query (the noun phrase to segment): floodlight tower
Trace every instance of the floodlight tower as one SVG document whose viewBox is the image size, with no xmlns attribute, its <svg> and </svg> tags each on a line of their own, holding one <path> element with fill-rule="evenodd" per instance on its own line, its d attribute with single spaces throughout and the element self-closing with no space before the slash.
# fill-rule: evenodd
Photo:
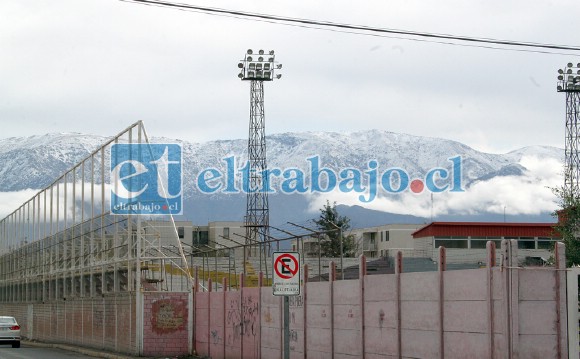
<svg viewBox="0 0 580 359">
<path fill-rule="evenodd" d="M 275 70 L 281 69 L 282 65 L 275 62 L 275 55 L 273 49 L 267 54 L 261 49 L 255 54 L 253 50 L 249 49 L 239 64 L 240 72 L 238 76 L 242 81 L 250 81 L 250 114 L 248 148 L 248 174 L 247 203 L 245 220 L 247 245 L 261 244 L 269 239 L 269 212 L 267 188 L 263 186 L 264 177 L 267 170 L 265 130 L 264 99 L 264 82 L 281 78 L 280 74 L 275 75 Z M 255 255 L 257 247 L 247 246 L 244 255 Z M 261 246 L 260 256 L 269 253 L 269 246 Z"/>
<path fill-rule="evenodd" d="M 566 195 L 573 196 L 580 196 L 580 160 L 578 151 L 579 149 L 579 128 L 580 106 L 580 62 L 575 67 L 573 63 L 568 63 L 566 67 L 558 70 L 558 79 L 557 92 L 566 92 L 566 119 L 565 142 L 565 177 L 564 190 Z"/>
</svg>

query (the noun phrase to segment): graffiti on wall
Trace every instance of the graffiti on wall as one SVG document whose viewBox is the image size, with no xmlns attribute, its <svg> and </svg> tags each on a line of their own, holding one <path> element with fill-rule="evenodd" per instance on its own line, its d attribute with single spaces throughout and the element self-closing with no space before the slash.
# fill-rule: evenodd
<svg viewBox="0 0 580 359">
<path fill-rule="evenodd" d="M 289 307 L 293 307 L 302 308 L 304 303 L 304 300 L 302 295 L 297 295 L 299 296 L 289 296 Z"/>
<path fill-rule="evenodd" d="M 228 307 L 226 321 L 227 321 L 227 325 L 233 327 L 233 334 L 228 334 L 228 343 L 235 343 L 245 336 L 250 337 L 256 337 L 259 325 L 259 306 L 257 301 L 251 297 L 243 297 L 241 305 L 240 304 L 239 299 L 234 299 L 230 300 Z"/>
<path fill-rule="evenodd" d="M 218 330 L 212 330 L 210 331 L 211 339 L 212 343 L 215 345 L 220 344 L 222 340 L 222 339 L 219 334 Z"/>
<path fill-rule="evenodd" d="M 383 327 L 385 318 L 385 313 L 382 308 L 381 310 L 380 308 L 379 315 L 379 327 L 382 331 Z"/>
<path fill-rule="evenodd" d="M 153 331 L 159 334 L 166 334 L 181 330 L 186 329 L 188 312 L 186 300 L 161 299 L 153 302 L 152 307 L 152 313 L 151 322 Z"/>
<path fill-rule="evenodd" d="M 290 349 L 291 351 L 295 351 L 296 349 L 296 345 L 298 341 L 299 334 L 298 331 L 294 330 L 291 329 L 289 335 Z"/>
</svg>

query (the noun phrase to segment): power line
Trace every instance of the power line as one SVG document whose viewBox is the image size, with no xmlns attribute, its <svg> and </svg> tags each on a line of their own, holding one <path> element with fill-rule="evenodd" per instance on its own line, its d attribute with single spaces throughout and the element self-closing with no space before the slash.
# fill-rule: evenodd
<svg viewBox="0 0 580 359">
<path fill-rule="evenodd" d="M 553 54 L 553 52 L 528 49 L 562 50 L 571 51 L 580 51 L 580 47 L 576 46 L 563 45 L 507 40 L 488 38 L 480 38 L 447 34 L 441 34 L 374 27 L 361 25 L 339 23 L 301 18 L 294 18 L 275 15 L 264 14 L 233 10 L 200 6 L 173 2 L 152 0 L 119 0 L 125 2 L 173 8 L 184 10 L 195 11 L 209 14 L 218 15 L 276 23 L 291 24 L 305 27 L 318 29 L 325 28 L 339 29 L 339 31 L 360 34 L 359 31 L 373 35 L 384 36 L 384 34 L 395 35 L 413 36 L 421 38 L 425 41 L 440 43 L 451 45 L 461 45 L 456 43 L 440 41 L 443 40 L 458 41 L 474 45 L 462 45 L 496 49 L 509 50 L 504 48 L 498 48 L 490 46 L 482 46 L 476 44 L 498 45 L 522 48 L 518 51 L 527 51 Z M 413 41 L 419 39 L 399 38 Z"/>
</svg>

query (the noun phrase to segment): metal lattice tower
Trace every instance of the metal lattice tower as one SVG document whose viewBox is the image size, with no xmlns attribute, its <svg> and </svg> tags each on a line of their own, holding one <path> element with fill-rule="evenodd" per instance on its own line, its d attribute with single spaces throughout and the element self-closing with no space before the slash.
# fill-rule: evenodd
<svg viewBox="0 0 580 359">
<path fill-rule="evenodd" d="M 580 147 L 579 142 L 580 90 L 580 62 L 575 67 L 573 63 L 568 63 L 566 67 L 558 70 L 558 81 L 557 92 L 565 92 L 566 96 L 566 119 L 565 142 L 565 179 L 564 188 L 566 195 L 575 196 L 580 195 L 580 159 L 578 151 Z"/>
<path fill-rule="evenodd" d="M 248 146 L 248 176 L 247 201 L 245 221 L 246 231 L 246 242 L 248 250 L 244 255 L 257 256 L 258 246 L 251 246 L 269 241 L 269 211 L 267 187 L 263 181 L 263 176 L 267 170 L 264 107 L 264 81 L 271 81 L 275 78 L 279 79 L 281 75 L 274 75 L 275 69 L 280 69 L 281 65 L 275 63 L 274 52 L 269 50 L 269 54 L 265 54 L 264 50 L 259 50 L 256 55 L 252 50 L 248 50 L 243 60 L 237 66 L 242 70 L 238 76 L 241 80 L 250 81 L 250 116 Z M 265 258 L 269 252 L 269 247 L 259 245 L 260 257 L 263 253 Z"/>
<path fill-rule="evenodd" d="M 249 183 L 249 190 L 247 194 L 247 201 L 245 222 L 246 228 L 246 244 L 250 244 L 267 241 L 269 221 L 269 216 L 268 193 L 262 190 L 263 186 L 262 175 L 267 168 L 266 157 L 265 125 L 263 81 L 251 80 L 250 107 L 250 118 L 248 144 L 248 149 L 249 171 L 248 175 Z M 253 255 L 255 255 L 255 246 Z"/>
</svg>

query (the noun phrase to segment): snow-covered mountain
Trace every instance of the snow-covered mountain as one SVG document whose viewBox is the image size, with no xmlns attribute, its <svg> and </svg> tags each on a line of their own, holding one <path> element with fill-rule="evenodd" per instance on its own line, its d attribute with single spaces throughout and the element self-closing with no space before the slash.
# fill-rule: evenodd
<svg viewBox="0 0 580 359">
<path fill-rule="evenodd" d="M 412 176 L 422 174 L 435 167 L 449 168 L 451 164 L 448 159 L 458 155 L 462 156 L 464 186 L 504 176 L 522 176 L 527 170 L 521 159 L 532 157 L 540 161 L 557 161 L 562 164 L 564 152 L 561 148 L 542 146 L 531 146 L 504 154 L 483 153 L 456 141 L 437 138 L 422 137 L 376 130 L 351 133 L 312 132 L 275 134 L 267 137 L 268 166 L 280 168 L 307 168 L 308 163 L 306 159 L 316 155 L 320 157 L 321 165 L 336 170 L 344 168 L 358 168 L 364 171 L 369 160 L 377 160 L 381 169 L 396 167 L 403 168 Z M 18 138 L 0 139 L 0 193 L 28 189 L 40 189 L 48 186 L 67 170 L 90 154 L 109 139 L 105 137 L 72 133 L 62 133 Z M 221 140 L 196 143 L 164 138 L 153 138 L 152 142 L 180 142 L 183 147 L 185 188 L 194 188 L 194 181 L 200 170 L 212 167 L 225 168 L 224 158 L 234 155 L 239 162 L 247 159 L 247 140 Z M 185 191 L 186 198 L 203 198 L 193 191 Z M 216 212 L 221 207 L 214 202 L 210 207 Z M 243 204 L 243 197 L 235 200 Z M 243 211 L 238 217 L 233 219 L 243 218 Z"/>
</svg>

